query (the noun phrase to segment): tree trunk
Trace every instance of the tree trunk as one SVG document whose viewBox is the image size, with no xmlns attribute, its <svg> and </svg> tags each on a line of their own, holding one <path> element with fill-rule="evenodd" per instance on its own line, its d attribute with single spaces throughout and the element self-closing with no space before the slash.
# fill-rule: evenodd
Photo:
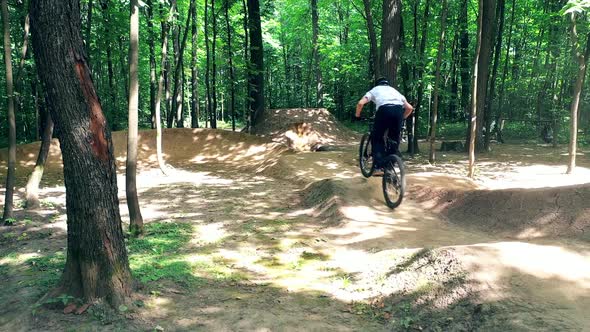
<svg viewBox="0 0 590 332">
<path fill-rule="evenodd" d="M 150 100 L 151 128 L 154 129 L 156 128 L 155 119 L 155 108 L 157 88 L 156 67 L 155 44 L 154 30 L 154 26 L 153 22 L 154 20 L 153 9 L 153 0 L 147 0 L 147 12 L 148 16 L 147 20 L 149 41 L 150 61 Z"/>
<path fill-rule="evenodd" d="M 247 83 L 249 78 L 250 72 L 250 64 L 248 60 L 249 48 L 249 32 L 248 27 L 249 23 L 248 12 L 248 8 L 246 2 L 246 0 L 242 0 L 243 14 L 243 26 L 244 32 L 243 49 L 244 53 L 243 57 L 245 64 L 245 79 Z M 250 89 L 248 84 L 245 84 L 245 94 L 242 118 L 244 120 L 246 120 L 246 128 L 249 132 L 250 128 L 250 123 L 249 98 Z"/>
<path fill-rule="evenodd" d="M 363 0 L 365 16 L 366 17 L 367 29 L 370 49 L 369 50 L 369 76 L 371 83 L 374 83 L 377 78 L 376 76 L 377 56 L 377 41 L 372 12 L 371 4 L 371 0 Z"/>
<path fill-rule="evenodd" d="M 569 161 L 567 170 L 567 174 L 572 174 L 575 170 L 576 165 L 577 143 L 578 121 L 578 110 L 586 73 L 586 65 L 588 57 L 590 57 L 590 34 L 588 34 L 588 39 L 586 43 L 586 48 L 584 53 L 578 43 L 578 37 L 576 19 L 576 14 L 574 11 L 571 15 L 571 36 L 575 60 L 577 60 L 578 66 L 578 73 L 573 93 L 573 99 L 571 105 L 571 129 L 570 127 L 571 134 L 569 146 Z"/>
<path fill-rule="evenodd" d="M 210 0 L 205 0 L 205 11 L 204 20 L 205 28 L 204 26 L 206 53 L 206 72 L 205 74 L 207 102 L 207 121 L 205 122 L 210 122 L 211 126 L 213 125 L 212 105 L 211 90 L 211 82 L 210 78 L 211 66 L 211 59 L 209 43 L 209 35 L 208 31 L 209 27 L 209 12 L 208 7 L 209 9 L 208 1 Z"/>
<path fill-rule="evenodd" d="M 126 196 L 130 219 L 130 233 L 135 236 L 143 234 L 143 220 L 138 200 L 136 174 L 137 170 L 138 137 L 139 80 L 138 76 L 139 54 L 139 13 L 138 0 L 131 0 L 130 5 L 130 37 L 129 60 L 129 92 L 128 136 L 127 149 L 126 172 Z"/>
<path fill-rule="evenodd" d="M 260 116 L 264 111 L 265 106 L 264 93 L 264 69 L 263 48 L 261 24 L 259 0 L 248 0 L 248 8 L 250 47 L 250 68 L 248 81 L 250 92 L 249 108 L 251 116 L 250 127 L 256 124 Z"/>
<path fill-rule="evenodd" d="M 319 49 L 318 41 L 319 29 L 319 21 L 317 5 L 317 0 L 311 0 L 312 24 L 312 38 L 313 56 L 313 60 L 315 65 L 316 77 L 316 107 L 323 107 L 323 86 L 321 68 Z"/>
<path fill-rule="evenodd" d="M 418 136 L 416 132 L 417 128 L 419 128 L 419 116 L 423 103 L 425 86 L 423 77 L 426 65 L 425 55 L 428 33 L 428 27 L 430 7 L 431 0 L 426 0 L 424 11 L 423 21 L 421 29 L 421 35 L 420 46 L 418 55 L 419 61 L 416 80 L 419 82 L 418 85 L 417 98 L 415 110 L 413 114 L 413 127 L 412 132 L 413 141 L 408 143 L 413 145 L 413 153 L 419 153 L 420 151 L 418 141 Z"/>
<path fill-rule="evenodd" d="M 111 136 L 87 64 L 81 30 L 79 0 L 36 0 L 31 3 L 31 25 L 35 58 L 40 78 L 44 85 L 51 115 L 55 122 L 63 157 L 66 192 L 68 247 L 65 268 L 58 289 L 50 295 L 64 294 L 83 299 L 89 303 L 96 300 L 103 299 L 116 308 L 121 304 L 127 303 L 131 292 L 131 278 L 118 206 L 116 169 Z"/>
<path fill-rule="evenodd" d="M 230 102 L 232 125 L 232 130 L 235 131 L 236 129 L 235 106 L 235 84 L 234 86 L 235 78 L 235 72 L 233 63 L 232 46 L 232 40 L 231 27 L 229 17 L 229 9 L 230 5 L 229 0 L 225 0 L 224 4 L 225 10 L 225 15 L 228 43 L 228 54 L 230 77 Z"/>
<path fill-rule="evenodd" d="M 478 120 L 477 115 L 478 102 L 479 94 L 475 92 L 478 91 L 480 67 L 480 56 L 483 38 L 482 35 L 483 28 L 484 2 L 489 0 L 479 0 L 478 17 L 477 47 L 476 49 L 472 83 L 472 89 L 473 93 L 471 105 L 471 113 L 470 132 L 468 145 L 469 153 L 468 177 L 474 178 L 475 172 L 475 148 L 477 124 Z"/>
<path fill-rule="evenodd" d="M 212 65 L 211 69 L 212 71 L 211 90 L 213 104 L 212 105 L 212 116 L 211 129 L 217 129 L 217 111 L 218 107 L 217 94 L 217 81 L 216 83 L 217 75 L 216 53 L 217 35 L 217 19 L 215 9 L 215 0 L 211 0 L 211 10 L 212 24 L 213 34 L 212 45 L 211 49 L 212 53 L 211 55 Z"/>
<path fill-rule="evenodd" d="M 496 93 L 496 82 L 499 64 L 501 59 L 502 43 L 504 27 L 505 0 L 498 0 L 497 7 L 497 15 L 498 25 L 493 66 L 491 78 L 489 82 L 490 86 L 489 93 L 485 107 L 485 124 L 486 132 L 484 145 L 484 149 L 488 151 L 492 148 L 490 147 L 492 132 L 491 128 L 492 116 L 492 103 Z"/>
<path fill-rule="evenodd" d="M 197 54 L 198 46 L 197 12 L 196 4 L 195 6 L 194 2 L 196 0 L 191 0 L 191 5 L 192 9 L 191 14 L 192 18 L 191 35 L 192 39 L 191 42 L 192 46 L 191 61 L 191 128 L 199 128 L 199 112 L 200 114 L 199 105 L 198 78 Z"/>
<path fill-rule="evenodd" d="M 499 97 L 499 103 L 497 116 L 496 121 L 496 132 L 499 142 L 504 143 L 502 136 L 502 126 L 503 116 L 504 102 L 505 84 L 508 71 L 509 62 L 510 56 L 510 52 L 512 45 L 512 39 L 514 23 L 515 13 L 516 0 L 512 1 L 511 15 L 511 19 L 506 49 L 506 53 L 501 83 Z"/>
<path fill-rule="evenodd" d="M 157 94 L 155 101 L 155 113 L 156 135 L 156 147 L 157 159 L 160 170 L 164 175 L 168 175 L 168 169 L 163 159 L 162 144 L 162 130 L 161 107 L 162 98 L 164 97 L 165 81 L 165 76 L 168 60 L 168 34 L 170 17 L 166 16 L 165 20 L 162 21 L 162 44 L 160 72 Z"/>
<path fill-rule="evenodd" d="M 385 77 L 395 86 L 397 82 L 397 69 L 399 61 L 400 39 L 402 7 L 402 3 L 401 0 L 383 0 L 383 27 L 381 40 L 380 73 L 379 75 Z M 424 20 L 428 20 L 429 18 L 425 16 Z"/>
<path fill-rule="evenodd" d="M 90 57 L 91 31 L 92 24 L 93 10 L 93 0 L 89 0 L 88 3 L 87 19 L 86 23 L 85 32 L 85 43 L 87 56 Z M 90 59 L 88 61 L 90 64 Z"/>
<path fill-rule="evenodd" d="M 8 137 L 9 141 L 8 166 L 6 182 L 5 203 L 3 214 L 2 221 L 6 223 L 13 218 L 13 201 L 15 182 L 16 158 L 16 129 L 15 112 L 13 86 L 13 81 L 12 62 L 11 51 L 10 28 L 7 0 L 2 0 L 2 16 L 4 36 L 4 52 L 6 83 L 6 92 L 8 104 L 8 112 L 7 117 L 8 121 L 9 133 Z"/>
<path fill-rule="evenodd" d="M 40 204 L 38 196 L 39 186 L 43 176 L 44 169 L 51 143 L 54 125 L 49 111 L 45 109 L 43 112 L 43 131 L 40 149 L 39 152 L 35 167 L 28 180 L 26 187 L 26 201 L 25 205 L 27 209 L 33 209 L 38 208 Z"/>
<path fill-rule="evenodd" d="M 495 24 L 496 0 L 483 0 L 483 8 L 481 13 L 482 17 L 482 28 L 481 43 L 479 57 L 478 69 L 480 71 L 477 76 L 479 81 L 477 84 L 477 90 L 472 92 L 477 95 L 477 113 L 476 144 L 476 151 L 481 152 L 485 151 L 484 145 L 483 130 L 485 111 L 485 107 L 489 75 L 490 75 L 489 70 L 491 59 L 493 40 L 495 28 L 494 27 Z"/>
<path fill-rule="evenodd" d="M 437 58 L 434 91 L 434 95 L 432 119 L 431 129 L 430 146 L 430 153 L 429 160 L 432 165 L 435 161 L 435 152 L 436 130 L 438 113 L 439 101 L 439 96 L 441 69 L 442 58 L 444 50 L 445 38 L 445 30 L 447 15 L 447 1 L 443 0 L 442 6 L 441 21 L 441 26 L 440 35 Z"/>
<path fill-rule="evenodd" d="M 468 7 L 469 3 L 468 0 L 464 0 L 461 6 L 459 19 L 460 35 L 460 63 L 461 71 L 460 69 L 461 83 L 461 107 L 466 117 L 470 112 L 469 101 L 471 80 L 470 76 L 469 59 L 469 45 L 468 22 Z"/>
<path fill-rule="evenodd" d="M 181 92 L 184 90 L 182 88 L 184 80 L 183 70 L 184 66 L 184 52 L 186 45 L 188 36 L 188 32 L 190 25 L 191 14 L 194 3 L 194 1 L 191 1 L 191 5 L 188 10 L 185 28 L 181 43 L 180 43 L 178 51 L 179 53 L 176 59 L 177 62 L 175 66 L 174 79 L 175 83 L 174 84 L 173 100 L 176 101 L 175 108 L 176 113 L 175 117 L 177 122 L 176 125 L 177 128 L 183 128 L 184 126 L 183 105 Z"/>
</svg>

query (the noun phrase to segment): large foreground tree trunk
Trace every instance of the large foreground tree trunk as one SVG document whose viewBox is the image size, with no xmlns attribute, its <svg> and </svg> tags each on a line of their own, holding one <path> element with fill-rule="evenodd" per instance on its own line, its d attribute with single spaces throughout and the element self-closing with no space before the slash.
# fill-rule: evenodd
<svg viewBox="0 0 590 332">
<path fill-rule="evenodd" d="M 9 151 L 8 168 L 6 181 L 5 202 L 2 221 L 6 222 L 13 217 L 13 200 L 15 181 L 16 153 L 16 129 L 15 112 L 13 86 L 13 77 L 11 53 L 10 30 L 7 0 L 2 0 L 2 15 L 4 38 L 4 53 L 6 80 L 6 94 L 8 98 L 8 117 L 7 115 L 9 131 Z"/>
<path fill-rule="evenodd" d="M 132 280 L 124 241 L 119 208 L 115 162 L 111 137 L 91 76 L 86 60 L 84 44 L 82 39 L 79 0 L 34 0 L 31 5 L 31 26 L 35 58 L 40 79 L 47 93 L 48 104 L 60 143 L 63 157 L 66 194 L 68 247 L 66 265 L 56 294 L 66 294 L 89 301 L 102 299 L 114 306 L 127 302 L 130 295 Z"/>
<path fill-rule="evenodd" d="M 131 0 L 130 5 L 130 37 L 129 60 L 129 80 L 130 84 L 129 88 L 128 127 L 127 157 L 126 164 L 126 196 L 130 219 L 130 232 L 134 235 L 139 235 L 143 233 L 143 220 L 138 200 L 136 175 L 137 171 L 138 137 L 138 123 L 139 89 L 138 68 L 139 60 L 139 13 L 138 0 Z"/>
</svg>

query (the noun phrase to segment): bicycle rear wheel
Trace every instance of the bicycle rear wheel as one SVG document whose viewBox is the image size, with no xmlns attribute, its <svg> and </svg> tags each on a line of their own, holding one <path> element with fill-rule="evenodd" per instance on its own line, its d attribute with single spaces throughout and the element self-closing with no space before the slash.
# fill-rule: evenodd
<svg viewBox="0 0 590 332">
<path fill-rule="evenodd" d="M 389 208 L 394 209 L 398 207 L 402 202 L 404 196 L 406 184 L 405 181 L 405 172 L 403 162 L 397 155 L 389 155 L 386 160 L 382 182 L 383 192 L 386 204 Z"/>
<path fill-rule="evenodd" d="M 371 177 L 374 171 L 374 162 L 372 154 L 372 150 L 371 137 L 370 133 L 365 133 L 362 138 L 359 149 L 359 164 L 362 175 L 367 178 Z"/>
</svg>

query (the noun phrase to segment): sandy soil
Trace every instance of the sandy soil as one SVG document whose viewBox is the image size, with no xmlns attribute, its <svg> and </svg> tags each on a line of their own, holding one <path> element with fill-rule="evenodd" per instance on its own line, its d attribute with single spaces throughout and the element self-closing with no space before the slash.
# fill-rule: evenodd
<svg viewBox="0 0 590 332">
<path fill-rule="evenodd" d="M 65 196 L 60 174 L 58 149 L 53 148 L 42 195 L 45 207 L 37 212 L 17 211 L 18 218 L 31 218 L 30 224 L 2 230 L 2 246 L 0 262 L 7 287 L 18 293 L 1 293 L 0 326 L 2 330 L 61 330 L 65 328 L 97 330 L 144 330 L 159 327 L 166 331 L 214 330 L 219 331 L 280 331 L 485 330 L 590 330 L 590 245 L 588 238 L 586 167 L 580 169 L 577 177 L 563 176 L 562 155 L 544 147 L 515 146 L 498 146 L 493 154 L 483 157 L 476 182 L 464 178 L 465 162 L 461 154 L 440 155 L 438 166 L 426 165 L 421 159 L 407 160 L 409 195 L 398 210 L 390 211 L 383 203 L 379 178 L 364 179 L 358 172 L 355 141 L 333 152 L 291 154 L 267 139 L 241 134 L 203 130 L 172 130 L 165 133 L 166 161 L 177 170 L 165 178 L 156 170 L 151 132 L 142 132 L 138 184 L 145 222 L 189 223 L 194 228 L 191 240 L 179 253 L 199 285 L 188 288 L 167 279 L 147 284 L 140 292 L 146 305 L 120 324 L 102 325 L 88 315 L 80 317 L 51 312 L 31 318 L 30 308 L 40 296 L 33 285 L 27 285 L 28 266 L 16 263 L 19 259 L 49 255 L 65 248 Z M 19 186 L 23 184 L 35 158 L 37 145 L 19 147 Z M 115 133 L 115 148 L 122 172 L 125 134 Z M 119 177 L 122 218 L 127 219 L 123 188 L 124 179 Z M 582 166 L 589 164 L 586 153 L 579 158 Z M 26 240 L 16 240 L 28 233 Z"/>
</svg>

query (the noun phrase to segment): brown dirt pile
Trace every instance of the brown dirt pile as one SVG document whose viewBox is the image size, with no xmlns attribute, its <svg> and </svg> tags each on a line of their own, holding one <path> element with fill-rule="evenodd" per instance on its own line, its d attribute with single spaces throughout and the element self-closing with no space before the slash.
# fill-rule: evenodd
<svg viewBox="0 0 590 332">
<path fill-rule="evenodd" d="M 196 164 L 228 164 L 237 169 L 249 169 L 259 173 L 276 164 L 279 157 L 287 149 L 267 138 L 227 131 L 204 129 L 165 129 L 163 135 L 163 152 L 166 163 L 174 167 L 184 167 Z M 138 167 L 140 171 L 157 167 L 155 139 L 156 134 L 154 130 L 141 131 L 138 143 L 139 150 L 138 161 Z M 17 146 L 17 176 L 19 184 L 25 182 L 34 166 L 40 146 L 40 142 Z M 114 151 L 118 170 L 123 172 L 125 165 L 127 132 L 115 132 L 112 134 Z M 61 174 L 62 170 L 61 153 L 57 139 L 53 139 L 45 170 L 47 175 Z M 7 150 L 3 148 L 0 152 L 0 177 L 4 177 L 6 172 Z"/>
<path fill-rule="evenodd" d="M 315 146 L 324 145 L 347 144 L 358 139 L 357 134 L 340 124 L 332 114 L 327 109 L 307 109 L 300 108 L 296 109 L 275 109 L 267 110 L 261 116 L 261 118 L 253 129 L 252 133 L 256 135 L 270 137 L 274 140 L 288 145 L 297 150 L 302 150 Z"/>
<path fill-rule="evenodd" d="M 585 185 L 556 188 L 488 190 L 445 188 L 421 185 L 413 185 L 410 191 L 410 197 L 428 208 L 445 216 L 453 223 L 469 228 L 471 227 L 491 233 L 518 238 L 539 238 L 561 236 L 589 237 L 590 229 L 590 208 L 587 203 L 590 199 L 590 186 Z"/>
</svg>

